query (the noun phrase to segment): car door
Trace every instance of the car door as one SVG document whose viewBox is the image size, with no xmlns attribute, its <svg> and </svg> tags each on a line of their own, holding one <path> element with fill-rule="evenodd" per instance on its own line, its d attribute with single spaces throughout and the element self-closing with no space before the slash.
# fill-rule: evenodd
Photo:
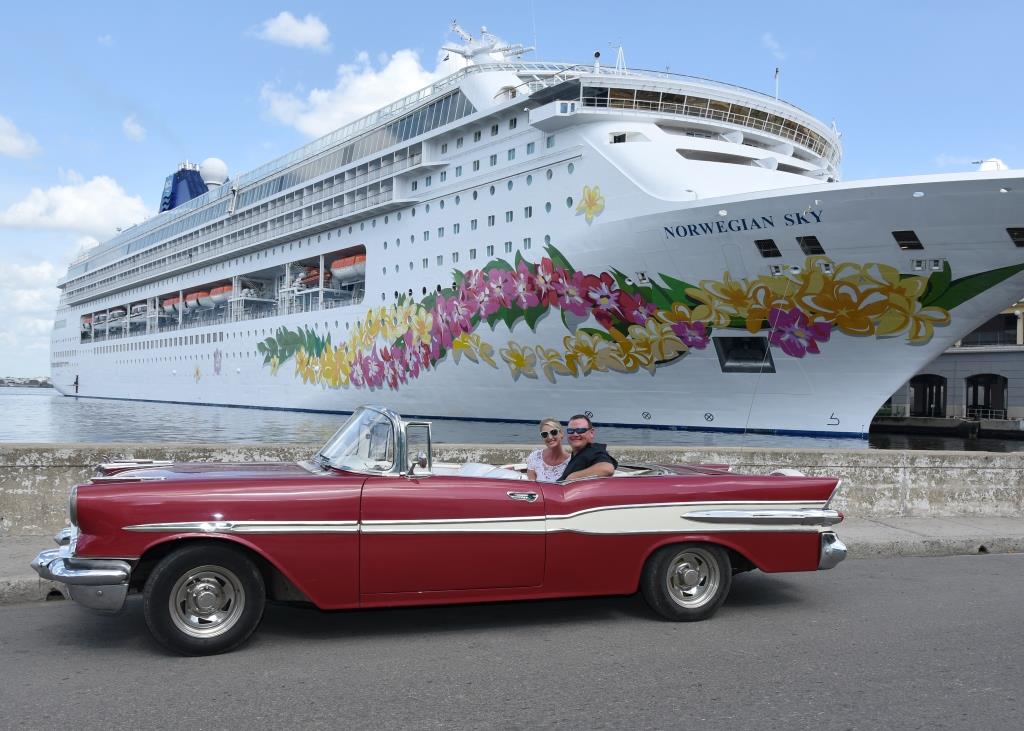
<svg viewBox="0 0 1024 731">
<path fill-rule="evenodd" d="M 500 589 L 541 586 L 544 577 L 545 543 L 544 497 L 537 483 L 515 480 L 435 475 L 426 477 L 404 476 L 369 477 L 364 485 L 361 510 L 360 555 L 360 591 L 363 596 L 396 593 Z"/>
</svg>

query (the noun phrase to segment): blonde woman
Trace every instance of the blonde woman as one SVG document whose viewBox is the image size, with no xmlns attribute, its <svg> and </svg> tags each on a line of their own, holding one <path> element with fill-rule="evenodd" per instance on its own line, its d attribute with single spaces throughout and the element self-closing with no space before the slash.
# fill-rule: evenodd
<svg viewBox="0 0 1024 731">
<path fill-rule="evenodd" d="M 526 459 L 528 479 L 545 482 L 557 482 L 560 478 L 572 455 L 570 451 L 564 448 L 562 441 L 563 430 L 559 421 L 552 418 L 546 418 L 539 423 L 540 435 L 545 446 L 532 452 Z"/>
</svg>

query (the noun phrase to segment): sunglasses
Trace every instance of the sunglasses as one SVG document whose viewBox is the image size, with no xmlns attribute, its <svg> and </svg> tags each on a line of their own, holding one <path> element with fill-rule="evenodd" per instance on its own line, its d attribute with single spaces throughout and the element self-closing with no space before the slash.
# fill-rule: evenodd
<svg viewBox="0 0 1024 731">
<path fill-rule="evenodd" d="M 570 435 L 580 435 L 584 434 L 589 431 L 593 427 L 579 428 L 574 428 L 570 427 L 566 429 L 566 433 Z"/>
<path fill-rule="evenodd" d="M 549 431 L 541 431 L 540 436 L 545 439 L 551 436 L 557 436 L 559 433 L 559 429 L 553 429 Z"/>
</svg>

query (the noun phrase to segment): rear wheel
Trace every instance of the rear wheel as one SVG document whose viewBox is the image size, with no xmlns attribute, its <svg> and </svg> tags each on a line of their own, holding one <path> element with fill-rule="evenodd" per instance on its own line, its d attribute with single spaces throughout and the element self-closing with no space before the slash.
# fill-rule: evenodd
<svg viewBox="0 0 1024 731">
<path fill-rule="evenodd" d="M 724 601 L 731 587 L 732 571 L 728 553 L 722 548 L 713 544 L 685 543 L 661 548 L 651 556 L 645 567 L 641 583 L 641 591 L 649 606 L 662 617 L 671 621 L 700 621 L 714 614 Z"/>
<path fill-rule="evenodd" d="M 143 603 L 145 618 L 150 631 L 159 642 L 170 649 L 188 655 L 216 654 L 233 649 L 248 639 L 261 621 L 265 603 L 265 589 L 263 579 L 257 567 L 241 550 L 228 546 L 205 543 L 187 546 L 168 555 L 156 566 L 145 585 Z"/>
</svg>

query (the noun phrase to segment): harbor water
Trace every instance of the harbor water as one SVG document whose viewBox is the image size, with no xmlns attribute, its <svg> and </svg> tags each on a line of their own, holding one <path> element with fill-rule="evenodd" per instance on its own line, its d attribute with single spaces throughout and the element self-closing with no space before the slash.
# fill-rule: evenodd
<svg viewBox="0 0 1024 731">
<path fill-rule="evenodd" d="M 306 443 L 315 449 L 340 427 L 347 416 L 336 414 L 65 397 L 48 388 L 0 388 L 0 443 L 146 443 Z M 599 427 L 600 440 L 610 444 L 854 449 L 920 449 L 985 451 L 1024 451 L 1024 441 L 912 435 L 872 434 L 865 440 L 635 428 Z M 443 419 L 433 421 L 434 440 L 441 443 L 531 444 L 538 442 L 537 427 L 533 424 Z"/>
</svg>

